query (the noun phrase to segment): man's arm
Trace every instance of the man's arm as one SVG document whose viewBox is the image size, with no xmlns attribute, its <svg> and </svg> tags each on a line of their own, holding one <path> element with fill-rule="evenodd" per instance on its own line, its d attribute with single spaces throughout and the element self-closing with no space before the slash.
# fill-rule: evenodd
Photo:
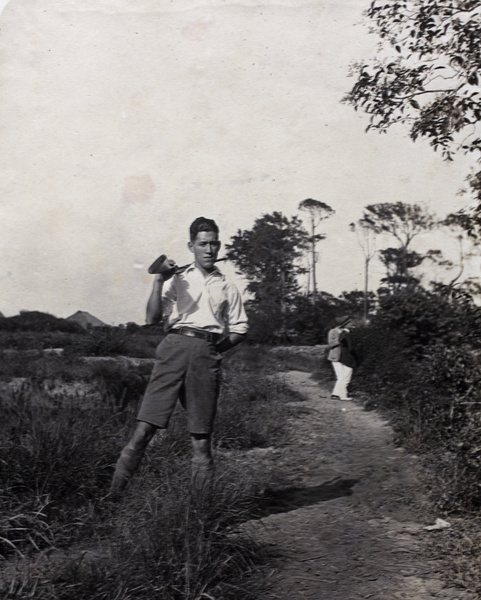
<svg viewBox="0 0 481 600">
<path fill-rule="evenodd" d="M 227 291 L 228 299 L 228 308 L 226 316 L 228 333 L 226 337 L 219 342 L 216 347 L 220 353 L 227 351 L 240 343 L 245 339 L 248 329 L 248 324 L 247 317 L 240 293 L 235 285 L 230 284 Z"/>
<path fill-rule="evenodd" d="M 341 341 L 340 332 L 338 328 L 334 328 L 328 331 L 328 345 L 330 349 L 332 349 L 338 347 Z"/>
<path fill-rule="evenodd" d="M 162 295 L 164 280 L 162 274 L 157 274 L 155 277 L 151 294 L 148 301 L 146 311 L 146 321 L 148 325 L 154 325 L 160 322 L 163 316 Z"/>
<path fill-rule="evenodd" d="M 217 344 L 216 348 L 218 352 L 222 353 L 232 348 L 242 342 L 246 338 L 246 334 L 230 333 Z"/>
</svg>

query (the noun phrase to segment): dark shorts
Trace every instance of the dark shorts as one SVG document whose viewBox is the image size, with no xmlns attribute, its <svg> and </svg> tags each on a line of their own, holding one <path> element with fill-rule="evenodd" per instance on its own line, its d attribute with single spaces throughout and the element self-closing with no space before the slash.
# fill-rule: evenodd
<svg viewBox="0 0 481 600">
<path fill-rule="evenodd" d="M 206 434 L 211 433 L 216 412 L 219 392 L 219 380 L 221 357 L 212 343 L 202 339 L 173 334 L 169 334 L 158 346 L 156 352 L 156 359 L 150 380 L 141 405 L 137 420 L 149 423 L 160 428 L 167 428 L 178 398 L 187 414 L 188 428 L 191 433 Z"/>
</svg>

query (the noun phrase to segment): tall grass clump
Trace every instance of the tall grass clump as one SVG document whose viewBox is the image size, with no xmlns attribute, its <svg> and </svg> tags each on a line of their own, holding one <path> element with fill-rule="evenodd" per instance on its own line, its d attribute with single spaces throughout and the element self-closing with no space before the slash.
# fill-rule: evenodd
<svg viewBox="0 0 481 600">
<path fill-rule="evenodd" d="M 137 515 L 133 520 L 130 513 L 126 519 L 121 518 L 119 525 L 120 542 L 117 551 L 117 562 L 134 563 L 129 569 L 133 580 L 129 583 L 131 589 L 143 588 L 140 594 L 132 597 L 156 598 L 160 591 L 166 600 L 192 599 L 212 596 L 226 598 L 253 598 L 253 593 L 242 589 L 241 581 L 262 561 L 263 551 L 247 535 L 239 533 L 237 526 L 248 517 L 253 508 L 252 482 L 249 476 L 239 471 L 217 469 L 212 489 L 199 494 L 185 491 L 189 489 L 187 464 L 183 464 L 183 468 L 174 473 L 157 487 L 151 487 L 149 493 L 133 499 L 128 512 Z"/>
<path fill-rule="evenodd" d="M 125 414 L 113 415 L 108 403 L 86 406 L 85 399 L 76 398 L 53 400 L 43 391 L 29 389 L 3 396 L 0 401 L 3 422 L 0 437 L 0 493 L 3 511 L 0 520 L 0 552 L 3 556 L 22 555 L 26 552 L 67 543 L 86 528 L 88 533 L 89 507 L 107 486 L 111 465 L 114 460 L 120 431 L 125 428 Z"/>
</svg>

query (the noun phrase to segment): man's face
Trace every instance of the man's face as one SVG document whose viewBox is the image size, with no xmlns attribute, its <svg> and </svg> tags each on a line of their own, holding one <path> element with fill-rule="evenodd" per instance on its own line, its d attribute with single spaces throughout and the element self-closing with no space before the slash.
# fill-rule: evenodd
<svg viewBox="0 0 481 600">
<path fill-rule="evenodd" d="M 214 232 L 208 231 L 202 231 L 198 233 L 194 242 L 189 242 L 189 248 L 194 254 L 196 265 L 208 271 L 211 271 L 218 256 L 221 243 L 218 239 L 218 235 Z"/>
</svg>

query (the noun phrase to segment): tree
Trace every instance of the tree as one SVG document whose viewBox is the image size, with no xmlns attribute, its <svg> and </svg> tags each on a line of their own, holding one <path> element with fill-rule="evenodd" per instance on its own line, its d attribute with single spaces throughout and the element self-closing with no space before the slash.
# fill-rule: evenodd
<svg viewBox="0 0 481 600">
<path fill-rule="evenodd" d="M 321 221 L 326 219 L 336 212 L 324 202 L 309 198 L 300 202 L 299 206 L 299 210 L 303 211 L 308 213 L 310 218 L 311 233 L 310 240 L 312 257 L 311 262 L 312 277 L 313 285 L 313 303 L 315 306 L 317 293 L 316 284 L 316 261 L 317 263 L 316 246 L 317 242 L 325 238 L 324 234 L 316 234 L 315 232 Z"/>
<path fill-rule="evenodd" d="M 466 231 L 473 241 L 478 242 L 481 238 L 481 172 L 477 172 L 469 175 L 467 179 L 469 189 L 474 201 L 471 205 L 449 216 L 450 222 L 444 223 L 449 226 L 454 224 Z M 461 190 L 459 194 L 466 194 L 468 190 Z"/>
<path fill-rule="evenodd" d="M 326 344 L 328 330 L 332 327 L 332 322 L 336 315 L 340 314 L 340 305 L 343 312 L 350 314 L 336 297 L 326 292 L 320 291 L 317 297 L 317 304 L 313 305 L 311 299 L 303 293 L 299 294 L 293 299 L 287 322 L 288 323 L 289 341 L 299 345 Z"/>
<path fill-rule="evenodd" d="M 279 329 L 281 337 L 285 335 L 288 304 L 295 296 L 299 288 L 297 276 L 305 271 L 296 261 L 300 258 L 308 244 L 308 235 L 298 217 L 287 218 L 278 211 L 271 214 L 266 214 L 256 220 L 252 229 L 240 231 L 231 238 L 232 243 L 226 245 L 227 256 L 237 266 L 248 281 L 247 290 L 254 296 L 250 305 L 263 315 L 263 319 L 270 327 L 271 331 Z"/>
<path fill-rule="evenodd" d="M 376 297 L 373 292 L 368 292 L 367 299 L 364 291 L 356 290 L 351 291 L 344 291 L 339 296 L 339 307 L 344 314 L 348 314 L 354 316 L 359 316 L 363 314 L 365 323 L 367 322 L 367 318 L 365 314 L 366 307 L 371 308 L 375 305 Z"/>
<path fill-rule="evenodd" d="M 459 280 L 465 271 L 467 261 L 474 256 L 473 247 L 473 241 L 478 238 L 469 230 L 473 223 L 469 223 L 466 216 L 463 212 L 449 214 L 440 224 L 448 229 L 451 234 L 454 235 L 458 243 L 458 255 L 456 263 L 457 271 L 451 281 L 445 286 L 447 290 L 452 290 L 457 286 L 465 286 L 476 285 L 477 277 L 468 279 L 464 281 Z M 453 262 L 445 260 L 443 266 L 451 270 L 454 266 Z"/>
<path fill-rule="evenodd" d="M 433 216 L 419 205 L 397 202 L 395 203 L 380 203 L 366 206 L 363 215 L 359 222 L 360 226 L 371 230 L 377 234 L 388 234 L 395 238 L 399 244 L 399 248 L 391 248 L 381 251 L 381 259 L 388 268 L 388 280 L 394 285 L 410 285 L 415 283 L 415 279 L 409 273 L 409 269 L 419 265 L 425 257 L 419 259 L 420 255 L 410 250 L 410 246 L 414 238 L 420 234 L 433 228 L 436 223 Z"/>
<path fill-rule="evenodd" d="M 481 158 L 481 97 L 480 80 L 481 58 L 481 23 L 478 0 L 374 0 L 365 14 L 372 21 L 373 29 L 381 38 L 383 57 L 357 63 L 352 67 L 357 81 L 343 100 L 371 116 L 368 128 L 385 133 L 393 124 L 402 123 L 408 126 L 412 140 L 422 137 L 428 140 L 435 150 L 440 149 L 447 160 L 451 160 L 458 149 L 475 154 L 478 162 Z M 481 233 L 481 172 L 467 178 L 476 203 L 469 209 L 463 212 L 465 229 L 479 238 Z"/>
<path fill-rule="evenodd" d="M 379 251 L 381 263 L 385 266 L 387 274 L 385 278 L 381 279 L 381 283 L 386 283 L 391 290 L 403 285 L 412 286 L 419 284 L 420 280 L 409 273 L 410 270 L 420 265 L 426 257 L 414 251 L 409 251 L 403 252 L 401 248 L 386 248 Z"/>
<path fill-rule="evenodd" d="M 356 223 L 350 223 L 350 230 L 356 233 L 359 245 L 363 251 L 364 257 L 364 271 L 365 269 L 364 285 L 363 316 L 365 325 L 367 323 L 369 308 L 368 304 L 369 296 L 369 268 L 370 262 L 376 253 L 375 235 L 376 235 L 374 230 L 360 220 Z"/>
<path fill-rule="evenodd" d="M 479 15 L 479 2 L 475 0 L 374 0 L 365 14 L 374 24 L 374 30 L 384 42 L 384 49 L 393 49 L 396 55 L 356 65 L 357 81 L 345 99 L 356 108 L 361 107 L 371 116 L 369 128 L 385 131 L 393 124 L 400 122 L 410 124 L 410 134 L 413 140 L 420 136 L 426 137 L 435 148 L 440 147 L 448 160 L 457 148 L 480 153 L 481 145 L 477 123 L 481 118 L 481 98 L 479 85 L 481 22 Z"/>
</svg>

